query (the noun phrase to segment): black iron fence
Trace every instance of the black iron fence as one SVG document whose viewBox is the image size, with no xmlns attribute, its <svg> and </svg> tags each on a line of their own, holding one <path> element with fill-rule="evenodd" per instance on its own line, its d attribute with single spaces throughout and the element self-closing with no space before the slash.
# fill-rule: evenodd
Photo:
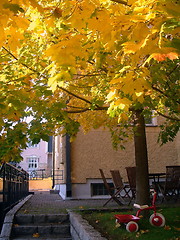
<svg viewBox="0 0 180 240">
<path fill-rule="evenodd" d="M 29 178 L 35 180 L 43 179 L 49 177 L 49 176 L 48 172 L 44 169 L 36 169 L 38 170 L 33 170 L 29 171 Z"/>
<path fill-rule="evenodd" d="M 41 180 L 51 177 L 51 179 L 57 181 L 57 184 L 61 183 L 61 182 L 63 179 L 63 170 L 58 170 L 60 169 L 49 171 L 51 170 L 41 169 L 38 169 L 34 170 L 28 171 L 29 175 L 29 179 L 32 180 Z"/>
<path fill-rule="evenodd" d="M 29 175 L 26 171 L 22 170 L 20 170 L 17 168 L 7 163 L 3 163 L 0 167 L 0 218 L 0 228 L 5 215 L 19 200 L 20 200 L 27 196 L 29 193 Z"/>
</svg>

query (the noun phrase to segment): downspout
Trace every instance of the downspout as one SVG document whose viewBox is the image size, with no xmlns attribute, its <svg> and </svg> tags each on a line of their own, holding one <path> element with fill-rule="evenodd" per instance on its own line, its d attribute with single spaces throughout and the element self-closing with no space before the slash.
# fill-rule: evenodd
<svg viewBox="0 0 180 240">
<path fill-rule="evenodd" d="M 72 191 L 71 176 L 71 150 L 70 137 L 67 133 L 66 135 L 66 197 L 72 197 Z"/>
<path fill-rule="evenodd" d="M 52 139 L 52 190 L 54 188 L 55 184 L 55 136 L 53 136 Z"/>
</svg>

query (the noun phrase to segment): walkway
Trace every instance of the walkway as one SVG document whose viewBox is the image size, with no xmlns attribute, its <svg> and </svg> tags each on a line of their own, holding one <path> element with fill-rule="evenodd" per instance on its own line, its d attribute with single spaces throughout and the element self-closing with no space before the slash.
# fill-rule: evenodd
<svg viewBox="0 0 180 240">
<path fill-rule="evenodd" d="M 85 199 L 75 200 L 70 199 L 68 200 L 64 200 L 58 195 L 60 194 L 51 194 L 50 191 L 35 191 L 34 194 L 21 208 L 18 213 L 35 214 L 53 214 L 62 213 L 66 212 L 66 209 L 81 209 L 94 208 L 109 209 L 111 208 L 116 209 L 123 208 L 127 208 L 127 205 L 121 206 L 120 206 L 115 202 L 113 200 L 109 202 L 106 206 L 107 207 L 103 207 L 103 204 L 108 200 L 104 199 L 91 199 L 83 200 Z M 175 204 L 179 206 L 180 204 L 180 200 L 179 198 L 177 202 L 172 201 L 164 202 L 163 201 L 163 205 L 170 205 Z M 159 205 L 158 201 L 156 205 Z M 131 207 L 133 206 L 128 206 Z"/>
<path fill-rule="evenodd" d="M 27 201 L 19 211 L 19 213 L 36 214 L 53 214 L 62 213 L 66 211 L 66 209 L 70 209 L 97 208 L 104 208 L 102 207 L 106 200 L 107 199 L 101 200 L 96 199 L 80 200 L 64 200 L 58 195 L 60 194 L 52 194 L 51 195 L 49 191 L 35 191 L 31 198 Z M 119 207 L 116 202 L 112 201 L 106 206 L 109 208 L 119 208 Z"/>
</svg>

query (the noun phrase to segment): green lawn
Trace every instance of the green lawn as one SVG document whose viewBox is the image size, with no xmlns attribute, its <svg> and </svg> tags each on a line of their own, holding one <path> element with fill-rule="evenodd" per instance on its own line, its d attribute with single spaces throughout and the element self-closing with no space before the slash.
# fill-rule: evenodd
<svg viewBox="0 0 180 240">
<path fill-rule="evenodd" d="M 83 217 L 95 228 L 105 237 L 110 240 L 131 240 L 135 239 L 144 240 L 180 240 L 180 207 L 175 207 L 173 208 L 166 208 L 158 209 L 157 213 L 158 212 L 162 213 L 166 219 L 166 223 L 164 227 L 157 227 L 151 226 L 148 219 L 147 220 L 143 218 L 139 220 L 138 224 L 139 226 L 139 231 L 135 233 L 131 233 L 127 232 L 124 225 L 122 225 L 119 227 L 116 226 L 114 215 L 117 214 L 135 214 L 131 212 L 93 212 L 89 213 L 85 212 L 82 213 Z"/>
</svg>

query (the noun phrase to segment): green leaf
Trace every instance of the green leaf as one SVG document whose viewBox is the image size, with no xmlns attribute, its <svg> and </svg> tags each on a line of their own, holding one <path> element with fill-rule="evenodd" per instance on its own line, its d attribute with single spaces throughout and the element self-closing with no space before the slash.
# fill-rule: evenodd
<svg viewBox="0 0 180 240">
<path fill-rule="evenodd" d="M 15 13 L 21 12 L 25 12 L 23 8 L 22 8 L 17 4 L 6 3 L 2 6 L 6 9 L 10 9 L 9 10 Z"/>
</svg>

